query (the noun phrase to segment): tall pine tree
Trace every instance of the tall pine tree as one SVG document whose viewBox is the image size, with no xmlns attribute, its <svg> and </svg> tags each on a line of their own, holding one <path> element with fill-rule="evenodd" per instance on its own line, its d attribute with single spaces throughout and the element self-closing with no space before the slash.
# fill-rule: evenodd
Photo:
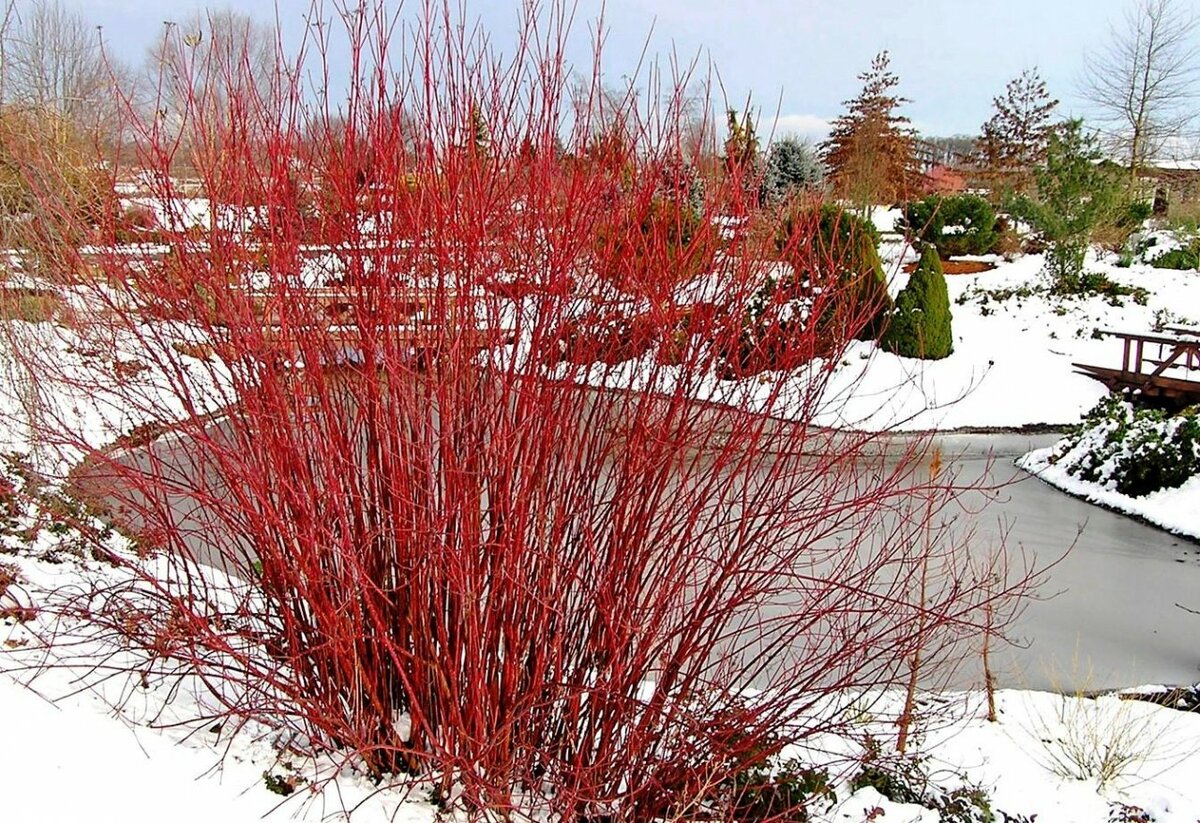
<svg viewBox="0 0 1200 823">
<path fill-rule="evenodd" d="M 1052 117 L 1058 101 L 1051 98 L 1036 69 L 1026 69 L 1020 76 L 1009 82 L 1003 95 L 994 99 L 994 114 L 982 127 L 982 132 L 976 143 L 976 163 L 982 183 L 990 189 L 996 202 L 1008 194 L 1031 194 L 1035 181 L 1035 171 L 1045 160 L 1048 146 L 1055 127 Z"/>
<path fill-rule="evenodd" d="M 1010 204 L 1013 214 L 1029 223 L 1050 244 L 1045 257 L 1045 268 L 1057 288 L 1068 293 L 1077 293 L 1085 270 L 1085 255 L 1095 228 L 1113 215 L 1118 199 L 1118 184 L 1109 168 L 1099 162 L 1102 156 L 1096 136 L 1085 131 L 1083 121 L 1075 119 L 1057 125 L 1051 134 L 1044 162 L 1035 172 L 1037 198 L 1018 197 Z"/>
<path fill-rule="evenodd" d="M 873 58 L 870 69 L 859 76 L 864 85 L 858 97 L 845 103 L 848 110 L 834 121 L 829 138 L 820 145 L 821 158 L 829 170 L 829 179 L 835 196 L 851 201 L 864 212 L 872 205 L 891 203 L 906 199 L 915 187 L 918 177 L 914 156 L 915 133 L 910 126 L 908 118 L 898 114 L 896 109 L 910 101 L 895 94 L 899 79 L 890 69 L 890 57 L 886 50 Z"/>
</svg>

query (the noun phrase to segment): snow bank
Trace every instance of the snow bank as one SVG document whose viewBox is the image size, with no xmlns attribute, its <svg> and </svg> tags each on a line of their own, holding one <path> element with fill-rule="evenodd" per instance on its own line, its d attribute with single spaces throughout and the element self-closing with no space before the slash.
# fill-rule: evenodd
<svg viewBox="0 0 1200 823">
<path fill-rule="evenodd" d="M 1200 540 L 1200 476 L 1194 477 L 1178 488 L 1163 489 L 1141 497 L 1129 497 L 1099 483 L 1088 482 L 1071 475 L 1065 465 L 1052 461 L 1062 453 L 1063 441 L 1056 445 L 1030 452 L 1018 460 L 1017 465 L 1048 483 L 1068 493 L 1113 510 L 1138 517 L 1167 530 Z"/>
</svg>

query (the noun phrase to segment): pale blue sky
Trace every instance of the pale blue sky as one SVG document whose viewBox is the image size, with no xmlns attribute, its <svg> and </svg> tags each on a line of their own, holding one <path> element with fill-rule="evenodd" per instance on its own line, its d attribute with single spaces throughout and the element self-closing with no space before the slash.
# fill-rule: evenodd
<svg viewBox="0 0 1200 823">
<path fill-rule="evenodd" d="M 919 128 L 929 134 L 974 133 L 989 114 L 992 98 L 1025 67 L 1038 66 L 1065 113 L 1087 114 L 1076 92 L 1084 51 L 1108 39 L 1110 23 L 1119 23 L 1131 0 L 761 0 L 608 0 L 605 15 L 608 30 L 605 71 L 614 78 L 630 71 L 648 38 L 652 53 L 711 58 L 732 101 L 740 103 L 750 91 L 768 119 L 779 109 L 785 125 L 811 131 L 840 111 L 842 101 L 858 92 L 857 77 L 878 50 L 890 49 L 903 94 L 914 101 L 905 110 Z M 160 35 L 163 20 L 182 20 L 192 11 L 217 4 L 194 0 L 66 0 L 102 26 L 113 51 L 128 59 L 140 59 L 148 42 Z M 518 0 L 466 0 L 469 14 L 481 16 L 499 43 L 515 28 Z M 596 20 L 602 6 L 598 0 L 579 0 L 576 55 L 583 56 L 588 34 L 585 22 Z M 278 13 L 285 28 L 300 27 L 310 0 L 278 0 Z M 233 7 L 274 20 L 276 4 L 270 0 L 246 0 Z"/>
</svg>

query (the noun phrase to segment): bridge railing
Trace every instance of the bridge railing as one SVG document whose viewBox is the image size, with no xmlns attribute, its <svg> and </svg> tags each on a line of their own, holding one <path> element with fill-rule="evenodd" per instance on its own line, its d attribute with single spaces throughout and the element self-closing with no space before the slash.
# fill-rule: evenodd
<svg viewBox="0 0 1200 823">
<path fill-rule="evenodd" d="M 1142 333 L 1105 330 L 1103 334 L 1120 339 L 1123 343 L 1121 374 L 1131 376 L 1142 376 L 1151 379 L 1166 375 L 1185 380 L 1200 379 L 1200 333 L 1178 327 L 1169 327 L 1166 333 Z"/>
</svg>

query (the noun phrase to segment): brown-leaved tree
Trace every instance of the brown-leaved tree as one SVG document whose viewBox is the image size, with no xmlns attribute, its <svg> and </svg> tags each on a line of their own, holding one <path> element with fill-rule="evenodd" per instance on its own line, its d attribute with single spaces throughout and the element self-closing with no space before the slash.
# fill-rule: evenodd
<svg viewBox="0 0 1200 823">
<path fill-rule="evenodd" d="M 975 147 L 975 158 L 981 182 L 998 198 L 1007 193 L 1028 194 L 1034 186 L 1034 171 L 1045 159 L 1051 136 L 1055 128 L 1053 113 L 1059 102 L 1049 95 L 1045 82 L 1035 68 L 1026 70 L 1007 84 L 1004 94 L 994 98 L 994 113 L 983 126 Z"/>
<path fill-rule="evenodd" d="M 917 172 L 914 160 L 914 134 L 907 117 L 897 113 L 898 108 L 909 101 L 896 93 L 898 78 L 890 69 L 890 57 L 886 50 L 876 55 L 869 70 L 860 75 L 864 87 L 859 95 L 846 103 L 847 111 L 834 121 L 829 138 L 820 145 L 821 156 L 827 166 L 834 195 L 851 201 L 864 210 L 874 204 L 894 202 L 906 198 L 916 183 Z"/>
</svg>

